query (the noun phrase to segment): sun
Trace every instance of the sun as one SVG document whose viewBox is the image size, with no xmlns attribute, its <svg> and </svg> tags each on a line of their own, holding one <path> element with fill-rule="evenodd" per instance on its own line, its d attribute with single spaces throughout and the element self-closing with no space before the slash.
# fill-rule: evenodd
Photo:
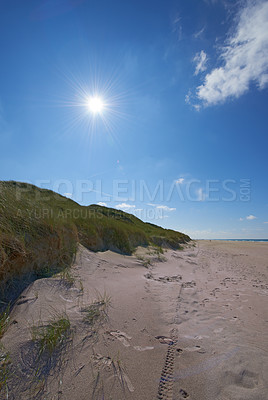
<svg viewBox="0 0 268 400">
<path fill-rule="evenodd" d="M 69 89 L 63 97 L 59 99 L 59 106 L 69 107 L 68 113 L 66 113 L 66 126 L 65 130 L 72 131 L 80 126 L 85 134 L 92 139 L 94 135 L 98 136 L 102 133 L 107 133 L 115 139 L 118 129 L 118 123 L 123 120 L 128 120 L 130 116 L 127 111 L 131 109 L 129 104 L 130 92 L 126 89 L 126 85 L 122 80 L 121 68 L 112 67 L 111 72 L 105 71 L 102 77 L 102 71 L 93 62 L 88 67 L 85 76 L 81 75 L 81 71 L 77 68 L 77 75 L 70 71 L 62 71 L 62 75 L 65 79 Z"/>
<path fill-rule="evenodd" d="M 87 106 L 89 111 L 93 114 L 101 114 L 103 111 L 105 106 L 103 100 L 98 96 L 93 96 L 88 99 Z"/>
</svg>

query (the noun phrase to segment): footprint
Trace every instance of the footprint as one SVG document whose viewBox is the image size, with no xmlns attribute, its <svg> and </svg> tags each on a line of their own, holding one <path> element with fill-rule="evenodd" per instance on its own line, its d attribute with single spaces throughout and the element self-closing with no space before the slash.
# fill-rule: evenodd
<svg viewBox="0 0 268 400">
<path fill-rule="evenodd" d="M 172 338 L 168 338 L 170 341 L 169 345 L 168 343 L 168 348 L 164 365 L 161 375 L 158 388 L 158 394 L 157 399 L 162 400 L 171 400 L 173 397 L 174 367 L 175 349 L 177 341 L 176 337 L 172 335 Z M 163 336 L 159 338 L 167 338 Z"/>
<path fill-rule="evenodd" d="M 144 346 L 146 347 L 138 346 L 134 346 L 134 349 L 138 351 L 140 351 L 153 350 L 154 348 L 155 347 L 149 346 Z"/>
<path fill-rule="evenodd" d="M 147 279 L 154 279 L 154 278 L 151 272 L 148 273 L 143 276 Z"/>
<path fill-rule="evenodd" d="M 99 367 L 97 368 L 101 368 L 110 367 L 112 364 L 112 359 L 109 357 L 103 356 L 100 354 L 97 353 L 93 355 L 92 358 L 93 361 L 95 366 Z M 80 369 L 81 371 L 81 368 Z"/>
<path fill-rule="evenodd" d="M 174 339 L 169 337 L 163 336 L 156 336 L 155 338 L 159 340 L 161 344 L 166 344 L 170 345 L 174 344 Z"/>
<path fill-rule="evenodd" d="M 128 268 L 128 267 L 122 264 L 117 264 L 117 267 L 124 268 Z"/>
<path fill-rule="evenodd" d="M 195 281 L 192 281 L 188 282 L 183 282 L 182 284 L 182 288 L 192 288 L 196 286 L 196 282 Z"/>
<path fill-rule="evenodd" d="M 158 282 L 162 282 L 166 283 L 171 282 L 177 282 L 181 281 L 182 277 L 180 275 L 172 276 L 161 276 L 157 278 L 154 277 L 151 272 L 149 272 L 143 276 L 147 279 L 151 279 Z"/>
<path fill-rule="evenodd" d="M 179 275 L 175 275 L 177 276 L 160 276 L 157 280 L 161 282 L 178 282 L 183 278 Z"/>
<path fill-rule="evenodd" d="M 183 257 L 175 253 L 172 253 L 171 256 L 175 258 L 178 258 L 183 259 Z M 267 266 L 267 268 L 268 268 L 268 267 Z"/>
<path fill-rule="evenodd" d="M 210 299 L 206 298 L 204 299 L 203 299 L 201 303 L 200 304 L 200 305 L 205 306 L 205 303 L 210 301 L 208 300 Z"/>
<path fill-rule="evenodd" d="M 195 262 L 190 260 L 186 260 L 187 263 L 194 265 L 199 265 Z"/>
<path fill-rule="evenodd" d="M 183 399 L 184 397 L 184 399 L 189 397 L 189 395 L 185 390 L 181 389 L 180 388 L 179 394 L 180 394 Z"/>
<path fill-rule="evenodd" d="M 187 347 L 183 349 L 186 350 L 190 352 L 194 352 L 196 351 L 203 354 L 203 353 L 207 352 L 205 350 L 198 345 L 191 347 Z"/>
<path fill-rule="evenodd" d="M 118 330 L 114 331 L 106 332 L 117 339 L 122 342 L 125 347 L 130 347 L 130 343 L 127 341 L 132 339 L 132 337 L 127 335 L 125 332 L 122 332 Z"/>
<path fill-rule="evenodd" d="M 216 296 L 216 293 L 220 291 L 220 289 L 219 288 L 215 288 L 211 291 L 210 295 Z"/>
</svg>

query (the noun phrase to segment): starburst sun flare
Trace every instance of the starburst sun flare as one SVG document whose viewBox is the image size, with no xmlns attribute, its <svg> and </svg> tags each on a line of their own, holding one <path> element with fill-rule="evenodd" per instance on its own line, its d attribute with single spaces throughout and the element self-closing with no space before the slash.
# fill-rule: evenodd
<svg viewBox="0 0 268 400">
<path fill-rule="evenodd" d="M 88 65 L 85 71 L 81 73 L 78 68 L 75 68 L 76 74 L 64 67 L 60 72 L 66 83 L 66 92 L 63 97 L 59 100 L 59 106 L 64 107 L 68 107 L 64 129 L 65 132 L 74 132 L 78 127 L 80 135 L 83 131 L 87 136 L 93 137 L 98 131 L 98 138 L 103 132 L 107 133 L 114 138 L 118 131 L 119 124 L 124 120 L 130 121 L 131 116 L 128 112 L 130 99 L 133 97 L 133 92 L 125 89 L 125 84 L 119 69 L 114 69 L 110 72 L 102 72 L 96 65 L 93 69 L 94 62 L 92 65 Z"/>
<path fill-rule="evenodd" d="M 100 114 L 103 112 L 105 105 L 101 97 L 97 96 L 92 96 L 94 97 L 90 97 L 87 102 L 87 107 L 89 111 L 93 114 Z"/>
</svg>

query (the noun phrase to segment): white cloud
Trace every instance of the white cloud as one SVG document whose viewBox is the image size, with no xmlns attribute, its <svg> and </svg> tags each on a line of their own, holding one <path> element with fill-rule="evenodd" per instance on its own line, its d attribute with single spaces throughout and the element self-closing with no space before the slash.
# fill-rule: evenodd
<svg viewBox="0 0 268 400">
<path fill-rule="evenodd" d="M 196 104 L 192 106 L 196 109 L 195 110 L 199 112 L 201 108 L 202 107 L 198 104 Z"/>
<path fill-rule="evenodd" d="M 268 224 L 268 221 L 263 222 L 266 224 Z"/>
<path fill-rule="evenodd" d="M 70 198 L 72 197 L 72 193 L 63 193 L 64 196 Z"/>
<path fill-rule="evenodd" d="M 200 30 L 198 31 L 194 34 L 193 35 L 194 38 L 197 39 L 201 36 L 203 35 L 201 34 L 203 34 L 205 30 L 205 26 Z"/>
<path fill-rule="evenodd" d="M 118 209 L 125 211 L 126 210 L 130 210 L 135 208 L 137 206 L 124 203 L 122 203 L 117 205 L 116 204 L 115 208 Z"/>
<path fill-rule="evenodd" d="M 103 202 L 98 202 L 97 205 L 102 206 L 103 206 L 107 207 L 107 203 Z"/>
<path fill-rule="evenodd" d="M 177 210 L 175 209 L 177 208 L 171 208 L 165 205 L 155 204 L 151 203 L 147 203 L 148 206 L 155 207 L 157 209 L 158 209 L 170 212 L 173 211 Z"/>
<path fill-rule="evenodd" d="M 222 66 L 215 68 L 209 73 L 206 76 L 203 84 L 198 87 L 196 93 L 198 99 L 207 106 L 225 102 L 229 98 L 237 98 L 248 91 L 251 83 L 255 83 L 260 89 L 264 89 L 268 83 L 268 2 L 263 0 L 249 1 L 246 6 L 242 9 L 237 17 L 236 28 L 230 36 L 226 44 L 221 50 L 220 59 L 222 62 Z"/>
<path fill-rule="evenodd" d="M 175 208 L 171 208 L 165 205 L 160 205 L 156 206 L 157 209 L 161 209 L 165 211 L 172 212 L 170 211 L 174 211 L 177 209 Z"/>
<path fill-rule="evenodd" d="M 248 220 L 253 220 L 257 218 L 257 217 L 253 215 L 250 215 L 245 218 Z"/>
<path fill-rule="evenodd" d="M 196 65 L 195 71 L 194 75 L 198 75 L 200 72 L 204 72 L 207 68 L 206 66 L 207 60 L 207 55 L 202 49 L 198 54 L 197 52 L 193 60 Z"/>
<path fill-rule="evenodd" d="M 253 215 L 249 215 L 244 218 L 240 217 L 239 220 L 240 221 L 244 221 L 245 219 L 248 220 L 252 220 L 257 219 L 257 217 Z"/>
<path fill-rule="evenodd" d="M 184 178 L 180 178 L 176 180 L 175 183 L 177 184 L 181 184 L 186 180 Z"/>
<path fill-rule="evenodd" d="M 179 14 L 177 13 L 173 19 L 172 22 L 172 29 L 173 33 L 175 33 L 179 41 L 180 40 L 182 39 L 182 31 L 181 18 Z"/>
<path fill-rule="evenodd" d="M 187 104 L 191 104 L 191 100 L 192 94 L 190 90 L 189 90 L 185 97 L 185 101 Z"/>
<path fill-rule="evenodd" d="M 194 107 L 196 111 L 200 111 L 201 107 L 201 105 L 199 104 L 193 104 L 192 101 L 194 99 L 194 95 L 192 94 L 191 90 L 189 90 L 185 97 L 185 102 L 188 104 L 193 106 L 193 109 Z"/>
</svg>

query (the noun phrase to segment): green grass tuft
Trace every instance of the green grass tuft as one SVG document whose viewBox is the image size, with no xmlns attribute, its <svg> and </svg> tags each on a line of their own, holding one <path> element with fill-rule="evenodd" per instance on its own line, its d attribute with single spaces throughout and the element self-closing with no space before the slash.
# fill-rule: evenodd
<svg viewBox="0 0 268 400">
<path fill-rule="evenodd" d="M 110 298 L 105 292 L 103 296 L 99 295 L 97 300 L 95 301 L 91 304 L 82 308 L 81 311 L 84 315 L 83 321 L 84 320 L 87 324 L 94 325 L 97 321 L 101 322 L 107 318 L 107 311 L 111 304 L 111 296 Z"/>
<path fill-rule="evenodd" d="M 9 323 L 9 319 L 10 319 L 9 315 L 10 311 L 10 303 L 7 307 L 0 312 L 0 339 L 3 336 L 8 327 Z"/>
<path fill-rule="evenodd" d="M 64 315 L 55 316 L 53 320 L 49 321 L 45 326 L 40 324 L 31 328 L 32 338 L 33 341 L 36 342 L 39 348 L 39 353 L 40 357 L 43 353 L 49 353 L 50 355 L 56 350 L 60 348 L 65 345 L 70 338 L 72 332 L 71 327 L 70 321 L 67 315 L 63 314 Z"/>
<path fill-rule="evenodd" d="M 149 268 L 149 267 L 151 264 L 151 259 L 149 258 L 147 258 L 141 255 L 137 255 L 136 257 L 141 263 L 145 268 Z"/>
<path fill-rule="evenodd" d="M 73 273 L 73 272 L 70 267 L 67 267 L 67 268 L 60 272 L 60 278 L 64 285 L 66 285 L 68 287 L 72 287 L 74 285 L 75 281 L 75 277 Z"/>
</svg>

